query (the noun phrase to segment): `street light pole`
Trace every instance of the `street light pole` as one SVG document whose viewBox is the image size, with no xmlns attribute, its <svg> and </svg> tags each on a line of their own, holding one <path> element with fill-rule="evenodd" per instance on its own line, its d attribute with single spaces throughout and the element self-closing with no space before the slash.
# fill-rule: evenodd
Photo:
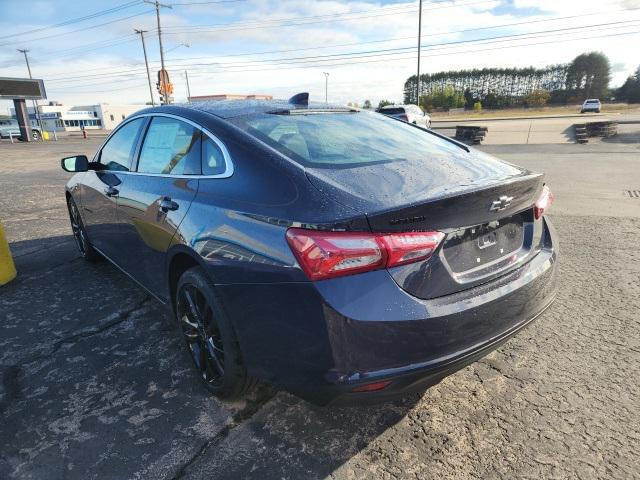
<svg viewBox="0 0 640 480">
<path fill-rule="evenodd" d="M 142 45 L 143 49 L 147 74 L 150 97 L 152 106 L 155 106 L 155 103 L 152 91 L 152 84 L 150 76 L 146 47 L 144 38 L 144 34 L 148 31 L 142 30 L 134 29 L 135 32 L 141 36 Z"/>
<path fill-rule="evenodd" d="M 417 65 L 416 88 L 416 104 L 419 105 L 420 103 L 420 58 L 421 52 L 420 54 L 421 46 L 421 28 L 422 6 L 422 0 L 419 0 L 419 14 L 418 37 L 418 50 Z"/>
<path fill-rule="evenodd" d="M 323 72 L 323 73 L 325 76 L 325 103 L 328 103 L 328 82 L 329 72 Z"/>
<path fill-rule="evenodd" d="M 39 113 L 38 108 L 37 100 L 32 100 L 34 111 L 35 117 L 36 115 L 36 120 L 40 129 L 41 135 L 43 130 Z M 24 49 L 16 49 L 20 52 L 23 53 L 27 67 L 29 75 L 29 79 L 33 79 L 28 58 L 27 53 L 30 50 Z"/>
</svg>

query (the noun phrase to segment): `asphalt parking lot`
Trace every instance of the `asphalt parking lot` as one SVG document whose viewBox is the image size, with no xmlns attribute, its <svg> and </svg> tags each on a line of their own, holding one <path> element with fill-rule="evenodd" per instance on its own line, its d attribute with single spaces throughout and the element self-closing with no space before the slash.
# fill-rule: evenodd
<svg viewBox="0 0 640 480">
<path fill-rule="evenodd" d="M 640 478 L 640 239 L 640 200 L 627 192 L 640 189 L 640 142 L 622 136 L 611 141 L 576 145 L 500 145 L 480 147 L 509 161 L 544 172 L 557 200 L 550 216 L 561 238 L 561 288 L 556 302 L 539 319 L 498 350 L 422 394 L 385 405 L 355 408 L 319 408 L 271 387 L 262 387 L 247 401 L 231 404 L 220 403 L 202 389 L 172 318 L 129 279 L 107 263 L 90 265 L 80 260 L 71 236 L 62 188 L 69 175 L 59 169 L 59 159 L 67 154 L 92 153 L 101 139 L 67 138 L 56 143 L 0 144 L 0 217 L 6 228 L 19 273 L 17 279 L 0 290 L 0 478 L 50 479 L 325 478 L 439 479 L 460 478 Z"/>
</svg>

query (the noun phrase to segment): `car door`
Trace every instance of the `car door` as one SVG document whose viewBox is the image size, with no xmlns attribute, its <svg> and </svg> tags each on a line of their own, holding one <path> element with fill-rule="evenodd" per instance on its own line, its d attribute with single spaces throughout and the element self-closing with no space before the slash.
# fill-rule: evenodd
<svg viewBox="0 0 640 480">
<path fill-rule="evenodd" d="M 422 109 L 418 106 L 414 106 L 413 108 L 417 125 L 424 126 L 426 126 L 426 118 L 424 113 Z"/>
<path fill-rule="evenodd" d="M 117 246 L 120 230 L 117 223 L 116 212 L 117 199 L 120 191 L 126 179 L 126 173 L 129 172 L 141 129 L 147 119 L 137 118 L 126 123 L 110 136 L 96 156 L 92 165 L 92 169 L 85 173 L 81 186 L 81 202 L 84 222 L 88 237 L 93 246 L 114 261 L 118 261 L 118 250 Z"/>
<path fill-rule="evenodd" d="M 198 177 L 201 173 L 201 131 L 195 124 L 170 116 L 159 115 L 151 117 L 138 156 L 136 171 L 127 176 L 126 181 L 120 189 L 117 211 L 118 219 L 122 229 L 122 234 L 119 239 L 122 259 L 120 266 L 155 295 L 166 298 L 166 286 L 164 280 L 166 252 L 171 245 L 177 229 L 188 210 L 198 188 Z"/>
</svg>

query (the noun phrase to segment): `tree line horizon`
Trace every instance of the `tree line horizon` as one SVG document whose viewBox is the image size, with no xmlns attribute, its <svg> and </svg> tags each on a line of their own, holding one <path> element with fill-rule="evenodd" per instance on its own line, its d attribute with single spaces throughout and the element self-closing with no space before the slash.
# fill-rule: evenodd
<svg viewBox="0 0 640 480">
<path fill-rule="evenodd" d="M 404 85 L 404 104 L 418 104 L 425 110 L 459 108 L 505 108 L 523 106 L 539 107 L 547 104 L 562 105 L 580 103 L 588 98 L 613 99 L 631 101 L 640 101 L 634 88 L 640 88 L 639 69 L 620 89 L 610 90 L 609 85 L 611 74 L 611 68 L 609 58 L 601 52 L 589 52 L 577 56 L 569 63 L 549 65 L 542 68 L 529 67 L 521 68 L 488 68 L 437 72 L 432 74 L 426 73 L 420 75 L 420 99 L 416 98 L 416 75 L 409 76 Z M 380 106 L 392 103 L 383 100 Z"/>
</svg>

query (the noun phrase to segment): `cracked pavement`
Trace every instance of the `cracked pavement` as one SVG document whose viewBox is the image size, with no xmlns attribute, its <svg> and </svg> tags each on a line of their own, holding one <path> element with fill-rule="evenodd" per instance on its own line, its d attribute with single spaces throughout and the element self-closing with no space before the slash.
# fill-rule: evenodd
<svg viewBox="0 0 640 480">
<path fill-rule="evenodd" d="M 20 276 L 0 291 L 0 478 L 41 479 L 96 479 L 379 478 L 383 479 L 516 478 L 640 478 L 640 316 L 640 199 L 624 198 L 623 190 L 640 188 L 640 149 L 637 144 L 616 143 L 580 145 L 492 146 L 483 149 L 515 163 L 545 172 L 556 198 L 551 217 L 559 233 L 561 245 L 561 288 L 556 302 L 538 320 L 492 354 L 453 375 L 425 393 L 383 405 L 354 408 L 320 408 L 265 385 L 244 401 L 231 404 L 216 401 L 200 384 L 174 322 L 164 309 L 117 269 L 104 262 L 93 265 L 82 262 L 75 250 L 64 204 L 63 185 L 68 175 L 59 169 L 59 158 L 67 154 L 92 153 L 100 139 L 66 139 L 57 143 L 0 145 L 0 208 Z"/>
</svg>

